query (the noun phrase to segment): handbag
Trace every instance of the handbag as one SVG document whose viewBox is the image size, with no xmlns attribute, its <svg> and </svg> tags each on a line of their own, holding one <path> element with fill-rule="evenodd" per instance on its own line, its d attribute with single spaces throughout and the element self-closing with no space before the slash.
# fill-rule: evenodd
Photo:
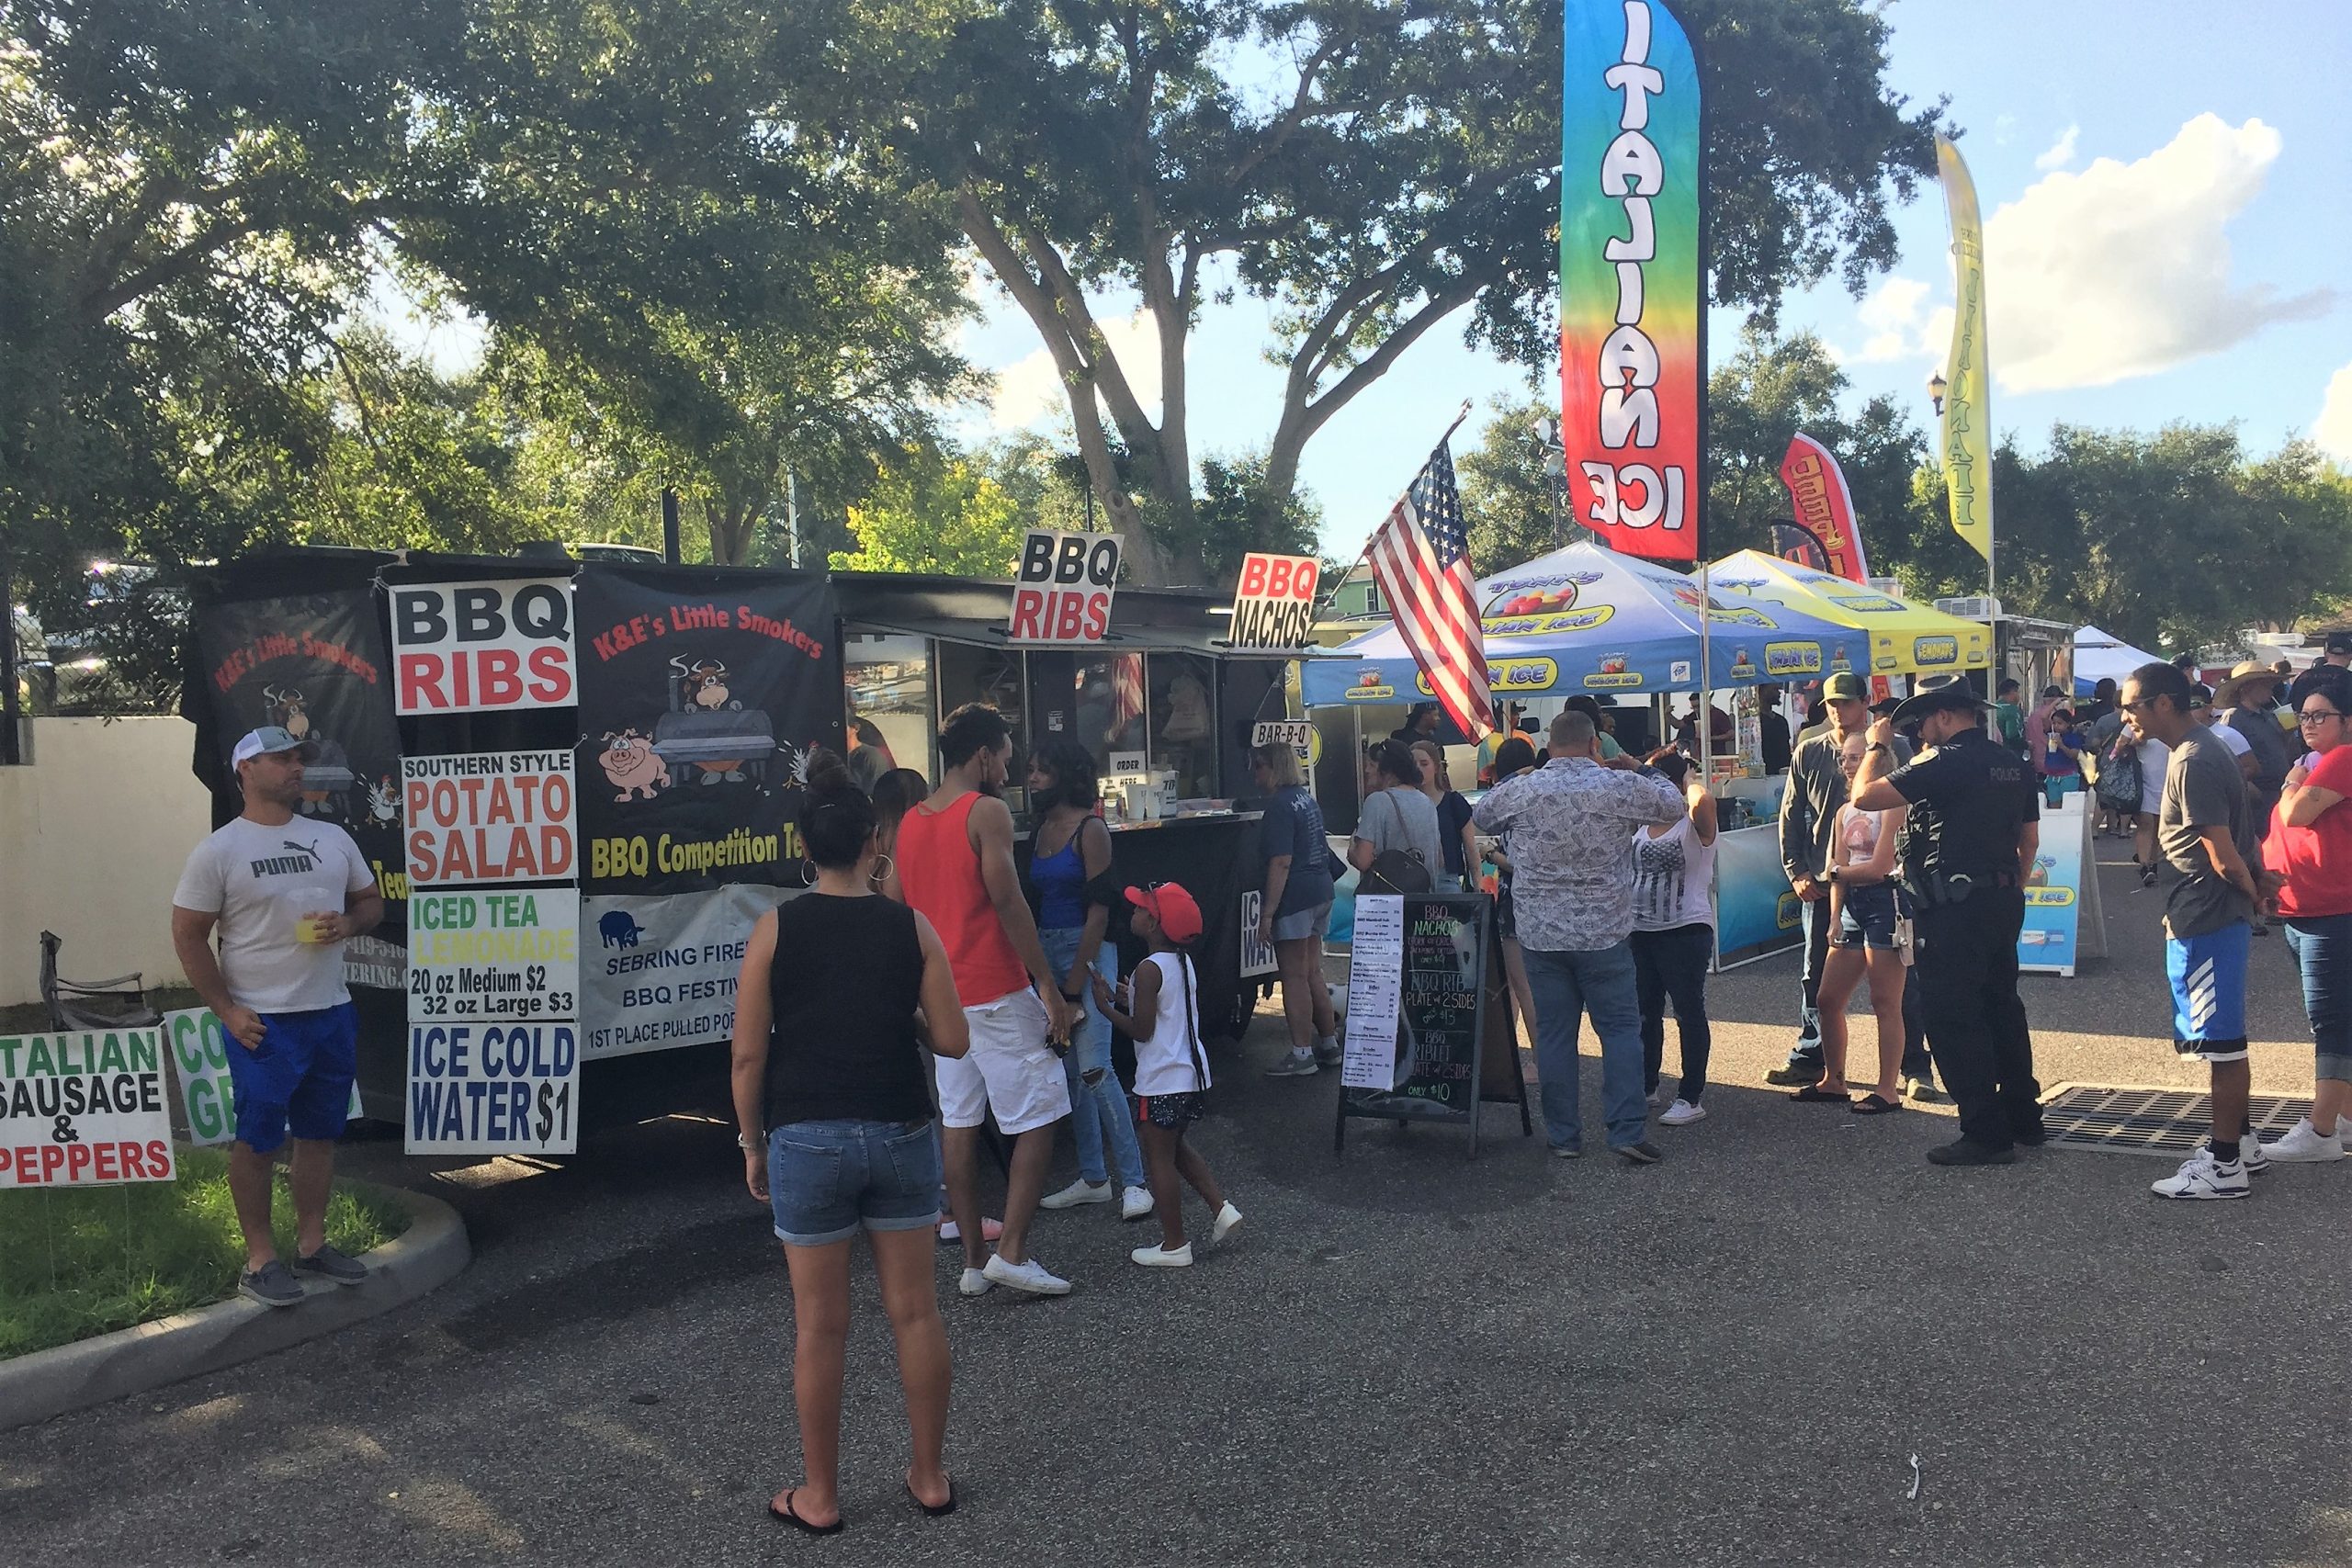
<svg viewBox="0 0 2352 1568">
<path fill-rule="evenodd" d="M 2094 794 L 2101 806 L 2119 812 L 2137 812 L 2143 795 L 2143 772 L 2136 745 L 2124 736 L 2120 736 L 2098 766 Z"/>
<path fill-rule="evenodd" d="M 1434 886 L 1431 874 L 1417 851 L 1392 849 L 1380 852 L 1360 879 L 1359 893 L 1410 895 L 1427 893 Z M 1401 809 L 1391 797 L 1391 807 L 1402 830 Z M 1380 798 L 1389 798 L 1386 791 L 1382 792 Z"/>
</svg>

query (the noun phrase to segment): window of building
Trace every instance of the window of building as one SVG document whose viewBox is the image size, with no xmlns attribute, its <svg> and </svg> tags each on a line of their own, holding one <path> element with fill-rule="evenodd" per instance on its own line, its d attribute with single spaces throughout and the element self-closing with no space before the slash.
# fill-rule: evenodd
<svg viewBox="0 0 2352 1568">
<path fill-rule="evenodd" d="M 853 777 L 869 792 L 884 773 L 904 766 L 934 779 L 935 712 L 933 700 L 933 664 L 930 639 L 907 634 L 850 631 L 843 637 L 848 758 Z"/>
</svg>

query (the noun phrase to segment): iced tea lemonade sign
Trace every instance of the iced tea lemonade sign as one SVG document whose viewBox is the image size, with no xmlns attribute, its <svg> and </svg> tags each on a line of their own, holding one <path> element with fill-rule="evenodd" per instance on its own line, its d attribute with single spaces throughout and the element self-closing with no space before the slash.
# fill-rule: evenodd
<svg viewBox="0 0 2352 1568">
<path fill-rule="evenodd" d="M 1103 640 L 1121 561 L 1122 536 L 1034 529 L 1027 532 L 1017 567 L 1008 637 L 1017 643 L 1095 643 Z"/>
<path fill-rule="evenodd" d="M 405 1146 L 407 1153 L 441 1155 L 563 1154 L 577 1152 L 579 1051 L 576 1026 L 569 1021 L 512 1024 L 411 1023 L 407 1067 Z"/>
<path fill-rule="evenodd" d="M 0 1189 L 37 1186 L 79 1186 L 174 1179 L 175 1176 L 161 1032 L 149 1028 L 0 1037 Z"/>
<path fill-rule="evenodd" d="M 576 815 L 570 751 L 506 751 L 404 758 L 401 762 L 410 880 L 413 887 L 573 879 L 577 876 Z"/>
<path fill-rule="evenodd" d="M 578 894 L 571 887 L 417 892 L 412 899 L 408 933 L 409 1015 L 412 1021 L 568 1021 L 579 1015 Z"/>
<path fill-rule="evenodd" d="M 399 585 L 390 591 L 397 710 L 401 715 L 508 711 L 571 705 L 577 703 L 571 583 L 562 579 Z"/>
</svg>

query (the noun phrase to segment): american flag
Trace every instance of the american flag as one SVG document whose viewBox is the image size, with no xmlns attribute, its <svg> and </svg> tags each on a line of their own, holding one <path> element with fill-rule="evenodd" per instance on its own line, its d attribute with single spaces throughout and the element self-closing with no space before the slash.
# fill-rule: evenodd
<svg viewBox="0 0 2352 1568">
<path fill-rule="evenodd" d="M 1491 732 L 1489 685 L 1465 527 L 1448 445 L 1441 445 L 1369 543 L 1367 556 L 1395 620 L 1435 695 L 1455 725 L 1475 742 Z"/>
</svg>

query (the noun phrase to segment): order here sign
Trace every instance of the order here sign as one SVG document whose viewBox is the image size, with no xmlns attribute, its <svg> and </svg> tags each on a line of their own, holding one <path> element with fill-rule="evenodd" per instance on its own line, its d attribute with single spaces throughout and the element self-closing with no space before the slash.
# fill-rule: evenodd
<svg viewBox="0 0 2352 1568">
<path fill-rule="evenodd" d="M 564 578 L 401 585 L 390 590 L 397 712 L 403 715 L 520 710 L 571 705 L 577 703 L 571 583 Z"/>
<path fill-rule="evenodd" d="M 576 874 L 576 806 L 569 751 L 508 751 L 402 758 L 403 800 L 409 874 L 412 886 L 572 879 Z"/>
</svg>

